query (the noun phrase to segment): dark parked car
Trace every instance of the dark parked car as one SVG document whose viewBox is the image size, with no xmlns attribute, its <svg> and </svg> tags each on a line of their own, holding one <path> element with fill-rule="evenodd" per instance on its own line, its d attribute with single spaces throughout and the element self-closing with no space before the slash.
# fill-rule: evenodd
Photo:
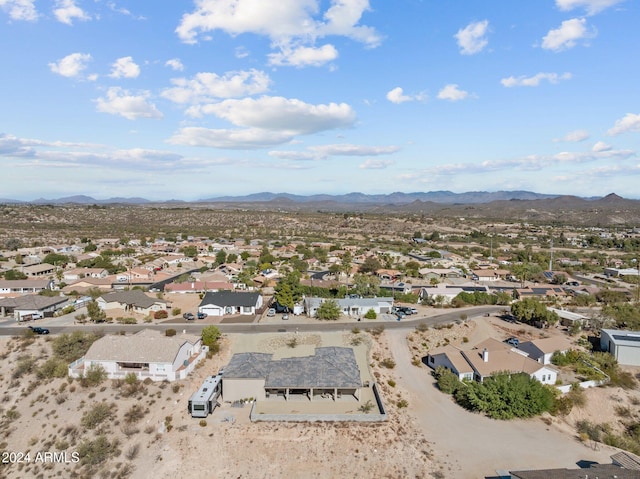
<svg viewBox="0 0 640 479">
<path fill-rule="evenodd" d="M 202 312 L 198 312 L 197 315 L 197 319 L 204 319 L 208 316 L 207 314 Z"/>
<path fill-rule="evenodd" d="M 187 320 L 194 320 L 195 318 L 194 314 L 189 312 L 183 314 L 183 318 Z"/>
<path fill-rule="evenodd" d="M 508 337 L 504 342 L 513 346 L 518 347 L 519 343 L 519 339 L 515 337 Z"/>
<path fill-rule="evenodd" d="M 43 335 L 50 334 L 50 333 L 49 329 L 46 328 L 29 326 L 28 327 L 32 332 L 36 334 Z"/>
</svg>

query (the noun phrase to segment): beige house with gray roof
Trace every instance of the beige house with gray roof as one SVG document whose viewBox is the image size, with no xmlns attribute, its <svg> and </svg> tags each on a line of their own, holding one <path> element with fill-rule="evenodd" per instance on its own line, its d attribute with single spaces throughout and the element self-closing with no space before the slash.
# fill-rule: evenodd
<svg viewBox="0 0 640 479">
<path fill-rule="evenodd" d="M 94 342 L 85 355 L 69 365 L 69 376 L 77 378 L 83 376 L 85 371 L 93 365 L 98 365 L 104 368 L 110 379 L 122 379 L 128 374 L 134 373 L 141 381 L 147 378 L 157 381 L 184 379 L 205 356 L 208 348 L 202 346 L 202 342 L 200 337 L 188 334 L 180 334 L 170 337 L 160 332 L 147 329 L 132 335 L 107 335 Z"/>
</svg>

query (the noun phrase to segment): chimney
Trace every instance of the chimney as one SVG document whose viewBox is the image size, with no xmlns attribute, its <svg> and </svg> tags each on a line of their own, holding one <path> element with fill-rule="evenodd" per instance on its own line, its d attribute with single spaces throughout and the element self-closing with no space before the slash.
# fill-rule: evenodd
<svg viewBox="0 0 640 479">
<path fill-rule="evenodd" d="M 484 362 L 488 362 L 489 358 L 489 353 L 487 349 L 485 347 L 482 353 L 482 358 Z"/>
</svg>

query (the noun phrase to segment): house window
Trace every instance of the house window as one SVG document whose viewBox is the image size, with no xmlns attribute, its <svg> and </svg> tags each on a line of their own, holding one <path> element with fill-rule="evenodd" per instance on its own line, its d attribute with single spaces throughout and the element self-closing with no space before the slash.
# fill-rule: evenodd
<svg viewBox="0 0 640 479">
<path fill-rule="evenodd" d="M 434 357 L 430 356 L 429 359 L 429 361 L 430 363 L 434 363 L 435 361 Z"/>
<path fill-rule="evenodd" d="M 252 307 L 248 307 L 247 306 L 243 307 L 243 312 L 246 313 L 251 313 L 252 309 Z"/>
</svg>

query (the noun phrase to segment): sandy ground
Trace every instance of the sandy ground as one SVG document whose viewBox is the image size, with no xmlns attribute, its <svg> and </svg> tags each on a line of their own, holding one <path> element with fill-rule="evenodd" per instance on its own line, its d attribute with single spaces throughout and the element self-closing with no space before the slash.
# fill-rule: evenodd
<svg viewBox="0 0 640 479">
<path fill-rule="evenodd" d="M 224 335 L 220 354 L 202 363 L 187 380 L 170 384 L 148 384 L 129 397 L 109 380 L 96 387 L 83 388 L 79 382 L 65 379 L 39 380 L 34 371 L 51 355 L 50 338 L 38 337 L 31 343 L 16 339 L 0 338 L 0 395 L 2 451 L 31 452 L 31 461 L 1 466 L 0 477 L 94 477 L 169 478 L 178 477 L 209 478 L 333 478 L 338 477 L 371 478 L 477 478 L 495 475 L 496 469 L 574 467 L 582 459 L 608 463 L 614 448 L 580 442 L 573 427 L 579 418 L 598 418 L 620 423 L 620 406 L 640 401 L 640 392 L 601 388 L 588 391 L 588 405 L 583 409 L 576 409 L 564 420 L 549 417 L 523 421 L 495 421 L 463 410 L 436 388 L 428 367 L 412 365 L 417 332 L 408 333 L 415 340 L 407 342 L 407 331 L 389 330 L 377 337 L 362 333 L 371 349 L 357 352 L 359 365 L 369 364 L 371 374 L 379 384 L 390 418 L 386 423 L 365 425 L 346 423 L 250 423 L 249 406 L 238 408 L 224 402 L 204 423 L 190 417 L 186 409 L 188 399 L 206 377 L 226 365 L 233 352 L 253 350 L 278 350 L 286 335 Z M 445 339 L 460 343 L 465 336 L 472 343 L 490 336 L 500 339 L 511 333 L 509 324 L 493 318 L 480 318 L 452 327 L 424 332 L 432 345 Z M 102 433 L 109 439 L 114 455 L 93 467 L 73 463 L 71 454 Z M 111 418 L 90 430 L 81 424 L 82 416 L 99 402 L 114 403 Z M 34 454 L 39 451 L 66 452 L 69 462 L 36 462 Z M 311 334 L 300 343 L 340 344 L 344 339 L 337 333 L 325 336 Z M 14 379 L 21 356 L 35 359 L 34 369 Z M 133 423 L 127 424 L 127 414 L 134 405 L 144 405 L 145 412 Z M 391 357 L 397 364 L 392 370 L 380 364 Z M 538 334 L 537 329 L 525 334 Z"/>
</svg>

